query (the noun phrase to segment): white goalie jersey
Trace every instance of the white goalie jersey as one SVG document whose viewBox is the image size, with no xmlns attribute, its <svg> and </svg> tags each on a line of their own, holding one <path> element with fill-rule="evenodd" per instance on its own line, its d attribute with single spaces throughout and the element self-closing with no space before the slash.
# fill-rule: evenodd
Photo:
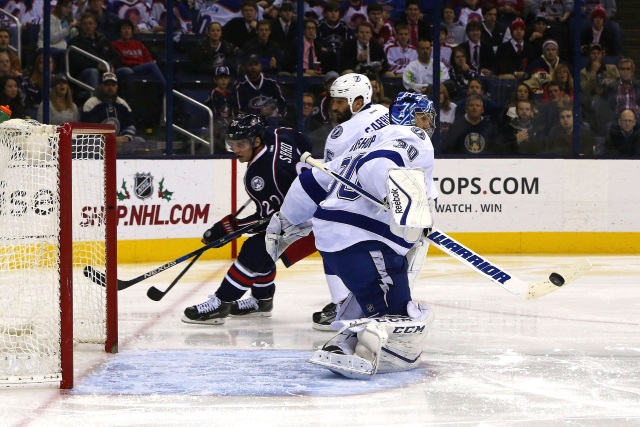
<svg viewBox="0 0 640 427">
<path fill-rule="evenodd" d="M 345 185 L 335 181 L 317 168 L 300 175 L 292 186 L 281 209 L 281 213 L 293 223 L 299 224 L 313 217 L 313 228 L 317 247 L 320 251 L 333 252 L 341 250 L 366 240 L 375 240 L 383 242 L 399 254 L 404 256 L 414 243 L 398 236 L 391 231 L 390 225 L 392 221 L 391 214 Z M 355 140 L 344 154 L 325 165 L 381 200 L 387 197 L 386 181 L 388 169 L 401 167 L 422 169 L 425 173 L 425 183 L 430 198 L 435 199 L 438 193 L 433 183 L 434 150 L 431 142 L 425 131 L 417 127 L 391 125 Z M 336 234 L 342 238 L 336 239 Z"/>
</svg>

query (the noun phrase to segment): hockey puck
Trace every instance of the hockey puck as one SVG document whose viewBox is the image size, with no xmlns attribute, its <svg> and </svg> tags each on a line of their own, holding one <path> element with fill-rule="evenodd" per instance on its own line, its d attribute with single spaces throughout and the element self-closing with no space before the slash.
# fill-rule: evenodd
<svg viewBox="0 0 640 427">
<path fill-rule="evenodd" d="M 565 280 L 560 274 L 556 273 L 551 273 L 550 277 L 549 275 L 549 280 L 556 286 L 560 287 L 561 286 L 565 283 Z"/>
</svg>

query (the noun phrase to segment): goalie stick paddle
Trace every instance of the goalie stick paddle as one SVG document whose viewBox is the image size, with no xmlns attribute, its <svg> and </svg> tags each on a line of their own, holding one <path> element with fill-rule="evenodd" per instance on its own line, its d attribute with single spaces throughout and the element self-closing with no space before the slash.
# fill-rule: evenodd
<svg viewBox="0 0 640 427">
<path fill-rule="evenodd" d="M 459 261 L 499 286 L 519 297 L 526 299 L 534 299 L 555 291 L 561 287 L 575 280 L 591 269 L 592 265 L 588 259 L 583 259 L 550 274 L 548 279 L 539 282 L 527 283 L 514 276 L 455 240 L 442 231 L 432 228 L 427 236 L 428 240 L 448 255 Z M 327 167 L 317 160 L 312 158 L 309 153 L 304 153 L 301 157 L 301 161 L 305 162 L 329 175 L 380 206 L 389 211 L 389 206 L 357 185 L 353 183 Z"/>
<path fill-rule="evenodd" d="M 130 280 L 122 280 L 118 279 L 118 290 L 124 290 L 140 282 L 156 275 L 184 261 L 200 254 L 212 248 L 223 245 L 239 237 L 246 232 L 249 232 L 262 225 L 267 224 L 270 220 L 269 216 L 227 235 L 198 249 L 160 266 L 142 275 Z M 83 271 L 84 275 L 98 285 L 105 286 L 106 282 L 106 277 L 104 273 L 97 270 L 90 266 L 86 266 Z"/>
<path fill-rule="evenodd" d="M 201 253 L 196 255 L 192 260 L 164 291 L 162 291 L 154 286 L 152 286 L 148 289 L 147 294 L 148 298 L 154 301 L 160 301 L 187 272 L 191 267 L 200 257 L 203 254 Z M 253 200 L 249 199 L 235 212 L 234 216 L 238 216 Z"/>
</svg>

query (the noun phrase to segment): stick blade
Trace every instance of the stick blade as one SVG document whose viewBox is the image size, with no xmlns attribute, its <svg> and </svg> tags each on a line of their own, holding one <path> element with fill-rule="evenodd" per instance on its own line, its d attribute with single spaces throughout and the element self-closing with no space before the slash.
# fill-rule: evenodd
<svg viewBox="0 0 640 427">
<path fill-rule="evenodd" d="M 536 283 L 530 284 L 527 295 L 527 299 L 535 299 L 555 291 L 565 286 L 574 281 L 590 270 L 592 266 L 591 262 L 586 258 L 577 262 L 558 270 L 556 274 L 561 276 L 564 280 L 564 284 L 560 285 L 555 284 L 549 279 Z"/>
<path fill-rule="evenodd" d="M 107 282 L 105 273 L 97 270 L 91 266 L 85 266 L 83 270 L 83 275 L 93 282 L 101 286 L 106 287 Z M 118 291 L 126 289 L 136 283 L 136 281 L 130 281 L 126 282 L 118 279 L 117 282 Z"/>
<path fill-rule="evenodd" d="M 83 275 L 93 282 L 106 288 L 106 278 L 105 274 L 95 269 L 91 266 L 86 266 L 83 270 Z"/>
<path fill-rule="evenodd" d="M 153 286 L 148 289 L 147 294 L 148 298 L 149 298 L 154 301 L 159 301 L 164 297 L 165 293 Z"/>
</svg>

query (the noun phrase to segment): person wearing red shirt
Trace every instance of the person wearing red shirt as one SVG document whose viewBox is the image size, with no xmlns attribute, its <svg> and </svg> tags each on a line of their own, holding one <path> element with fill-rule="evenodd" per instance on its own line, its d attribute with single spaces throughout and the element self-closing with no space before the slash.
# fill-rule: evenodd
<svg viewBox="0 0 640 427">
<path fill-rule="evenodd" d="M 132 21 L 125 19 L 119 23 L 118 33 L 121 35 L 118 40 L 112 42 L 112 47 L 121 59 L 122 65 L 118 70 L 120 75 L 127 74 L 132 74 L 151 75 L 162 84 L 166 88 L 166 81 L 162 72 L 143 43 L 133 39 L 134 25 Z M 131 72 L 126 72 L 127 68 Z"/>
</svg>

